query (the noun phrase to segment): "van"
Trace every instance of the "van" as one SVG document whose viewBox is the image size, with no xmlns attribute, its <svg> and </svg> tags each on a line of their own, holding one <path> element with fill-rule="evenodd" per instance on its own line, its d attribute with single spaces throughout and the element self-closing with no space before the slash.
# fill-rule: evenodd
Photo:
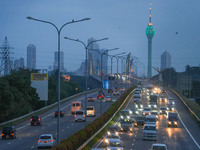
<svg viewBox="0 0 200 150">
<path fill-rule="evenodd" d="M 95 116 L 95 107 L 93 106 L 87 106 L 87 116 Z"/>
<path fill-rule="evenodd" d="M 74 114 L 75 114 L 76 111 L 78 111 L 82 110 L 82 103 L 79 101 L 75 101 L 71 103 L 71 113 Z"/>
</svg>

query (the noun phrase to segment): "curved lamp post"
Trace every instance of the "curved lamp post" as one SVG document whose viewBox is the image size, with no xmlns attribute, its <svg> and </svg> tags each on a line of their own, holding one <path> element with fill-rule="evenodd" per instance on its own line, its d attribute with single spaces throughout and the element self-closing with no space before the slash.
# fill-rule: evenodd
<svg viewBox="0 0 200 150">
<path fill-rule="evenodd" d="M 88 58 L 88 49 L 89 45 L 95 42 L 103 41 L 104 40 L 108 40 L 108 38 L 105 38 L 97 40 L 92 41 L 86 45 L 84 42 L 78 39 L 74 39 L 66 37 L 63 37 L 66 39 L 77 42 L 81 43 L 84 47 L 86 51 L 86 62 L 85 63 L 86 67 L 85 65 L 86 71 L 85 78 L 87 79 L 85 80 L 86 82 L 85 97 L 85 118 L 86 116 L 85 121 L 85 125 L 86 127 L 87 115 L 87 85 L 88 71 L 87 66 L 88 68 L 88 62 L 87 64 Z"/>
<path fill-rule="evenodd" d="M 58 28 L 54 23 L 47 21 L 38 19 L 28 16 L 27 19 L 36 21 L 46 23 L 52 25 L 54 27 L 55 27 L 56 30 L 58 35 L 58 92 L 57 96 L 58 106 L 58 112 L 60 112 L 60 34 L 63 28 L 64 27 L 69 24 L 76 23 L 83 21 L 86 21 L 92 19 L 90 18 L 86 18 L 79 20 L 73 20 L 69 22 L 68 22 L 61 26 L 61 28 Z M 57 120 L 57 144 L 59 144 L 60 140 L 60 115 L 58 115 Z"/>
</svg>

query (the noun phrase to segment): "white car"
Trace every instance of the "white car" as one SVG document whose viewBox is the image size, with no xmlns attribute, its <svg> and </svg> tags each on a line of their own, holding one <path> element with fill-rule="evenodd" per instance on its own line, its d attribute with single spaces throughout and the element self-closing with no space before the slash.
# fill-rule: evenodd
<svg viewBox="0 0 200 150">
<path fill-rule="evenodd" d="M 38 140 L 38 149 L 41 148 L 49 148 L 53 147 L 55 143 L 55 139 L 53 138 L 52 134 L 44 134 L 40 135 L 40 136 Z"/>
<path fill-rule="evenodd" d="M 117 140 L 110 141 L 107 146 L 106 149 L 107 150 L 124 150 L 124 145 L 120 139 L 115 139 Z"/>
<path fill-rule="evenodd" d="M 115 134 L 109 134 L 107 135 L 106 135 L 104 140 L 107 145 L 109 142 L 117 141 L 115 140 L 120 140 L 120 136 Z"/>
<path fill-rule="evenodd" d="M 74 116 L 75 118 L 75 122 L 80 121 L 85 121 L 85 114 L 83 110 L 79 110 L 81 111 L 76 111 Z"/>
<path fill-rule="evenodd" d="M 167 150 L 167 148 L 166 144 L 161 144 L 155 143 L 157 144 L 152 144 L 151 150 Z"/>
</svg>

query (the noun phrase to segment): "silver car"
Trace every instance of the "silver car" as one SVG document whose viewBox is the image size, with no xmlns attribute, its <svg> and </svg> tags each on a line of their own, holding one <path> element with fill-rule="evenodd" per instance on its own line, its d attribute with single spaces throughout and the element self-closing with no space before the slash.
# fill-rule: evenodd
<svg viewBox="0 0 200 150">
<path fill-rule="evenodd" d="M 76 111 L 74 116 L 75 118 L 75 122 L 80 121 L 85 121 L 85 114 L 83 110 L 79 110 L 81 111 Z"/>
</svg>

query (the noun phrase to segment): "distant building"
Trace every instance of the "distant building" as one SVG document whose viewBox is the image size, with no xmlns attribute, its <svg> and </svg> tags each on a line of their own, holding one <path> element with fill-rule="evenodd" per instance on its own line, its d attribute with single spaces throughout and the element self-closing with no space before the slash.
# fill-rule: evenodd
<svg viewBox="0 0 200 150">
<path fill-rule="evenodd" d="M 29 44 L 27 48 L 27 68 L 31 70 L 34 69 L 36 69 L 36 46 L 33 44 Z"/>
<path fill-rule="evenodd" d="M 64 71 L 64 52 L 62 51 L 60 51 L 60 70 L 63 71 Z M 54 54 L 54 61 L 53 68 L 54 70 L 58 69 L 58 51 L 55 51 Z"/>
<path fill-rule="evenodd" d="M 21 57 L 19 60 L 20 62 L 20 68 L 24 68 L 25 64 L 24 66 L 25 62 L 24 64 L 24 58 Z"/>
<path fill-rule="evenodd" d="M 19 70 L 20 68 L 24 68 L 24 58 L 21 57 L 20 59 L 15 59 L 14 62 L 14 70 Z"/>
<path fill-rule="evenodd" d="M 163 69 L 171 68 L 171 56 L 166 50 L 161 56 L 161 69 L 159 70 L 165 70 Z"/>
</svg>

